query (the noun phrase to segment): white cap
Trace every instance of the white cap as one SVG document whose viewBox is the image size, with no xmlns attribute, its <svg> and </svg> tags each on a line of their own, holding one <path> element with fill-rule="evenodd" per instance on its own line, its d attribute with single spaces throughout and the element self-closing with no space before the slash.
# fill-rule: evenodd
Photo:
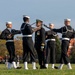
<svg viewBox="0 0 75 75">
<path fill-rule="evenodd" d="M 11 24 L 13 23 L 9 21 L 7 22 L 5 23 L 7 24 Z"/>
<path fill-rule="evenodd" d="M 23 15 L 23 19 L 24 17 L 29 18 L 31 18 L 29 16 L 25 15 Z"/>
<path fill-rule="evenodd" d="M 64 21 L 71 21 L 71 19 L 67 18 L 68 19 L 64 19 Z"/>
<path fill-rule="evenodd" d="M 53 23 L 49 23 L 49 25 L 53 25 L 54 27 L 54 24 Z"/>
</svg>

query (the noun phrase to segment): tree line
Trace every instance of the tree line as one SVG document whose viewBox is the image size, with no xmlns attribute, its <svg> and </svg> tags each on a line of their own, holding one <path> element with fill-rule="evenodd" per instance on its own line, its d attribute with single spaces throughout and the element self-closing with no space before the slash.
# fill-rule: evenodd
<svg viewBox="0 0 75 75">
<path fill-rule="evenodd" d="M 23 54 L 22 55 L 23 51 L 22 42 L 22 38 L 18 36 L 19 37 L 16 37 L 14 42 L 15 44 L 15 52 L 17 56 L 18 54 L 21 58 Z M 6 48 L 6 44 L 5 46 L 6 42 L 5 40 L 1 40 L 0 38 L 0 56 L 4 57 L 3 58 L 7 55 L 9 55 L 7 49 Z M 61 46 L 61 42 L 59 38 L 57 36 L 56 41 L 56 54 L 55 52 L 56 56 L 56 62 L 59 63 L 60 58 Z M 75 44 L 74 47 L 73 47 L 71 52 L 70 59 L 72 63 L 75 63 Z M 35 52 L 37 58 L 37 54 L 35 50 Z"/>
</svg>

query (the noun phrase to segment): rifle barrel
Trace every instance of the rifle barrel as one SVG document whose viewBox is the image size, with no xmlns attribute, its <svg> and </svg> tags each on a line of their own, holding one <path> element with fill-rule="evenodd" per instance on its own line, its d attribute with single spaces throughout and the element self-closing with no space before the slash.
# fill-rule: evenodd
<svg viewBox="0 0 75 75">
<path fill-rule="evenodd" d="M 42 24 L 47 28 L 50 29 L 46 24 Z"/>
<path fill-rule="evenodd" d="M 35 22 L 30 25 L 33 25 L 37 22 Z"/>
</svg>

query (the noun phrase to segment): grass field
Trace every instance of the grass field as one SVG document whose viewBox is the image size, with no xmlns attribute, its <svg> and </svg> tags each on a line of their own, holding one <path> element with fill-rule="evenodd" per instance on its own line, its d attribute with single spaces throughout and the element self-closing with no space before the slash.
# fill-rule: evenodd
<svg viewBox="0 0 75 75">
<path fill-rule="evenodd" d="M 21 64 L 22 68 L 23 69 L 12 69 L 8 70 L 5 66 L 4 64 L 0 64 L 0 75 L 75 75 L 75 64 L 72 64 L 72 68 L 74 68 L 72 70 L 68 70 L 66 65 L 65 64 L 62 70 L 52 69 L 50 68 L 51 64 L 50 66 L 49 64 L 49 69 L 42 69 L 32 70 L 32 65 L 31 64 L 27 65 L 29 66 L 29 70 L 24 70 L 23 64 Z M 38 64 L 37 66 L 39 67 Z M 58 64 L 57 65 L 58 67 Z"/>
</svg>

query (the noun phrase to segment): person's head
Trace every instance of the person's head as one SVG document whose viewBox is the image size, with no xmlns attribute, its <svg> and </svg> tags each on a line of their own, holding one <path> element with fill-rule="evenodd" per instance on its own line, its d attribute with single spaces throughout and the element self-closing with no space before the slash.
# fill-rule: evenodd
<svg viewBox="0 0 75 75">
<path fill-rule="evenodd" d="M 6 22 L 6 27 L 8 28 L 12 28 L 12 22 Z"/>
<path fill-rule="evenodd" d="M 49 25 L 50 29 L 53 29 L 54 28 L 54 24 L 50 23 Z"/>
<path fill-rule="evenodd" d="M 43 21 L 42 21 L 38 19 L 36 21 L 36 25 L 37 27 L 42 26 Z"/>
<path fill-rule="evenodd" d="M 23 20 L 24 22 L 28 22 L 29 24 L 29 21 L 30 17 L 28 16 L 23 15 Z"/>
<path fill-rule="evenodd" d="M 71 21 L 71 19 L 65 19 L 64 22 L 65 26 L 69 26 Z"/>
</svg>

